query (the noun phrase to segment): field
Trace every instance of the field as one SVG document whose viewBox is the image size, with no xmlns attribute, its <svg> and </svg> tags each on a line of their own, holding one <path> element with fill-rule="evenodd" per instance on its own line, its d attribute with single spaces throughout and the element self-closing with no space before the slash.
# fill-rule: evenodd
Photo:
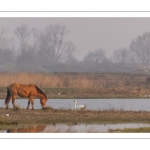
<svg viewBox="0 0 150 150">
<path fill-rule="evenodd" d="M 0 73 L 0 98 L 3 99 L 6 97 L 6 87 L 10 84 L 16 82 L 24 84 L 32 83 L 36 85 L 44 91 L 48 98 L 57 98 L 61 99 L 74 98 L 120 98 L 143 98 L 147 95 L 150 95 L 150 79 L 149 74 L 137 74 L 131 73 L 125 74 L 117 73 L 119 74 L 111 73 L 81 73 L 83 74 L 77 73 L 18 73 Z M 150 123 L 150 112 L 143 111 L 139 111 L 135 112 L 134 111 L 112 110 L 114 109 L 100 111 L 78 110 L 72 110 L 56 109 L 50 108 L 43 110 L 28 110 L 19 108 L 14 110 L 15 109 L 8 109 L 0 108 L 0 129 L 12 129 L 12 128 L 36 125 L 57 124 L 57 123 L 74 124 L 82 123 L 87 124 L 96 124 L 119 123 Z M 2 116 L 7 113 L 9 113 L 10 117 Z M 124 131 L 111 131 L 114 132 L 128 132 L 128 130 Z M 149 128 L 145 131 L 149 132 Z M 131 131 L 136 132 L 135 129 Z"/>
</svg>

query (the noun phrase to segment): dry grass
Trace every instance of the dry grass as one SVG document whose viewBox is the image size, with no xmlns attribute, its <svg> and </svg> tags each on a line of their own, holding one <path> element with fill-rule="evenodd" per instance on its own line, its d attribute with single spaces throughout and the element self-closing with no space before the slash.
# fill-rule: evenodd
<svg viewBox="0 0 150 150">
<path fill-rule="evenodd" d="M 142 97 L 145 95 L 150 95 L 150 86 L 146 81 L 146 80 L 149 76 L 150 75 L 142 74 L 137 75 L 133 74 L 120 74 L 106 73 L 108 74 L 100 73 L 91 74 L 89 73 L 86 74 L 82 73 L 31 73 L 27 73 L 23 72 L 25 73 L 0 73 L 0 87 L 6 87 L 5 88 L 11 83 L 16 82 L 24 84 L 27 84 L 31 83 L 35 84 L 44 90 L 44 91 L 48 97 L 53 98 L 51 97 L 62 98 L 96 98 L 100 97 L 107 98 L 119 98 L 123 97 L 127 98 L 136 97 Z M 1 97 L 5 97 L 5 93 L 3 93 L 3 89 L 1 88 L 0 93 Z M 61 95 L 59 96 L 58 94 L 60 91 Z"/>
<path fill-rule="evenodd" d="M 42 88 L 78 88 L 83 89 L 81 88 L 92 89 L 100 89 L 114 87 L 112 88 L 117 88 L 121 89 L 127 86 L 131 86 L 131 85 L 135 86 L 135 89 L 133 90 L 137 90 L 136 88 L 145 81 L 148 76 L 147 75 L 143 75 L 123 74 L 112 74 L 110 73 L 106 74 L 98 73 L 100 74 L 92 73 L 94 74 L 86 73 L 88 74 L 72 73 L 59 73 L 55 74 L 49 73 L 29 73 L 23 72 L 25 73 L 0 73 L 0 79 L 1 77 L 0 83 L 0 87 L 5 87 L 9 85 L 11 83 L 16 82 L 24 84 L 32 83 L 37 85 L 41 87 Z"/>
<path fill-rule="evenodd" d="M 131 128 L 121 129 L 111 130 L 110 128 L 109 132 L 114 133 L 118 133 L 116 132 L 121 133 L 150 133 L 150 127 L 142 127 L 144 128 L 141 127 L 139 128 Z"/>
<path fill-rule="evenodd" d="M 12 109 L 15 111 L 20 111 L 22 108 L 18 105 L 14 105 L 16 106 Z"/>
</svg>

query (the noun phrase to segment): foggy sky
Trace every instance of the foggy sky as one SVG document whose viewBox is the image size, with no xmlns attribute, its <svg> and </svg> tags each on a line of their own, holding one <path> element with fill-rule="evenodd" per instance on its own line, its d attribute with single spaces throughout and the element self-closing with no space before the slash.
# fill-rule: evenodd
<svg viewBox="0 0 150 150">
<path fill-rule="evenodd" d="M 0 29 L 4 28 L 8 28 L 10 34 L 13 33 L 14 29 L 22 24 L 26 24 L 31 28 L 37 28 L 41 30 L 43 30 L 47 26 L 51 24 L 58 24 L 65 25 L 68 30 L 72 31 L 67 35 L 67 39 L 71 40 L 74 44 L 76 47 L 77 53 L 76 58 L 78 59 L 82 59 L 87 53 L 87 52 L 95 50 L 100 48 L 104 50 L 107 56 L 108 56 L 112 55 L 113 51 L 114 51 L 120 48 L 128 48 L 132 40 L 133 39 L 137 38 L 137 36 L 141 35 L 146 32 L 150 32 L 150 18 L 113 18 L 114 17 L 106 18 L 53 18 L 41 18 L 37 17 L 39 18 L 0 18 Z"/>
</svg>

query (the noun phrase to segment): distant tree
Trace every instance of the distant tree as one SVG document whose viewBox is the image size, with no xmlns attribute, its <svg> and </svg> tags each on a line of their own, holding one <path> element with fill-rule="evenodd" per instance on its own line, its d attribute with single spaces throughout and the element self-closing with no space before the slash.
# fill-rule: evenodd
<svg viewBox="0 0 150 150">
<path fill-rule="evenodd" d="M 40 35 L 40 31 L 36 28 L 32 28 L 31 32 L 32 36 L 32 43 L 31 48 L 34 50 L 38 49 L 39 45 Z"/>
<path fill-rule="evenodd" d="M 26 24 L 22 24 L 22 25 L 16 28 L 14 32 L 19 41 L 20 48 L 21 52 L 27 50 L 28 48 L 28 41 L 30 37 L 30 30 L 29 30 L 27 25 Z"/>
<path fill-rule="evenodd" d="M 8 38 L 7 37 L 7 29 L 2 29 L 0 32 L 0 65 L 2 65 L 6 63 L 11 62 L 11 64 L 14 60 L 14 53 L 13 44 L 11 44 L 11 40 Z"/>
<path fill-rule="evenodd" d="M 16 28 L 14 32 L 19 42 L 19 52 L 20 52 L 16 57 L 16 65 L 17 65 L 19 69 L 21 69 L 25 67 L 26 68 L 30 68 L 30 66 L 35 64 L 36 57 L 35 52 L 36 54 L 36 49 L 38 49 L 39 36 L 40 34 L 38 29 L 33 28 L 32 30 L 28 29 L 28 26 L 26 24 L 22 24 L 22 25 Z"/>
<path fill-rule="evenodd" d="M 88 52 L 84 59 L 84 61 L 87 61 L 92 63 L 92 62 L 97 64 L 101 63 L 106 59 L 105 55 L 105 51 L 101 49 L 97 49 L 99 50 L 96 50 L 92 52 L 93 51 Z"/>
<path fill-rule="evenodd" d="M 131 42 L 130 46 L 131 52 L 132 50 L 135 54 L 135 55 L 139 61 L 139 62 L 146 63 L 144 64 L 150 63 L 150 32 L 146 32 L 148 33 L 145 33 L 141 36 L 139 36 Z"/>
<path fill-rule="evenodd" d="M 6 31 L 7 33 L 6 29 L 2 29 L 0 32 L 0 48 L 1 50 L 4 49 L 8 48 L 8 39 L 6 37 Z"/>
<path fill-rule="evenodd" d="M 43 33 L 41 34 L 39 43 L 40 49 L 39 56 L 44 60 L 46 64 L 50 64 L 50 62 L 63 62 L 68 56 L 69 52 L 70 54 L 75 52 L 75 47 L 71 41 L 69 41 L 65 40 L 65 39 L 67 35 L 70 31 L 64 26 L 60 25 L 56 24 L 58 25 L 51 25 L 47 26 L 47 27 Z"/>
<path fill-rule="evenodd" d="M 113 56 L 113 60 L 114 62 L 124 64 L 130 62 L 129 59 L 130 59 L 129 50 L 125 49 L 127 48 L 121 48 L 123 49 L 119 49 L 115 51 L 114 50 Z"/>
</svg>

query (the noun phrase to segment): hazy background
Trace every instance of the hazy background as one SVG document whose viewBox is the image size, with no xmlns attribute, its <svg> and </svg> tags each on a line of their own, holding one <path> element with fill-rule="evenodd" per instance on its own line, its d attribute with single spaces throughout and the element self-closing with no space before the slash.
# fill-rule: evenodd
<svg viewBox="0 0 150 150">
<path fill-rule="evenodd" d="M 42 18 L 39 17 L 35 18 L 0 18 L 0 29 L 5 28 L 9 29 L 9 33 L 13 33 L 16 27 L 21 25 L 22 24 L 26 24 L 31 28 L 37 28 L 42 30 L 47 26 L 51 24 L 60 24 L 65 25 L 67 29 L 71 31 L 67 36 L 67 38 L 71 40 L 74 44 L 76 46 L 77 54 L 77 58 L 81 60 L 85 55 L 88 51 L 90 51 L 95 50 L 100 48 L 104 50 L 108 56 L 112 55 L 112 52 L 120 48 L 128 47 L 132 39 L 136 38 L 137 36 L 150 31 L 150 18 L 96 18 Z"/>
<path fill-rule="evenodd" d="M 9 18 L 0 18 L 0 54 L 2 62 L 0 68 L 1 71 L 7 70 L 13 70 L 12 68 L 17 71 L 24 68 L 23 65 L 29 66 L 34 65 L 47 70 L 51 72 L 64 71 L 71 71 L 79 72 L 83 71 L 88 72 L 92 72 L 99 71 L 97 72 L 112 71 L 127 71 L 135 69 L 140 69 L 139 64 L 144 66 L 144 68 L 149 69 L 150 50 L 149 46 L 150 40 L 149 31 L 150 33 L 150 18 L 141 18 L 137 17 L 131 18 L 115 17 L 117 18 L 109 17 L 91 17 L 93 18 L 88 17 L 82 18 L 84 17 L 66 17 L 68 18 L 60 17 L 58 18 L 54 17 L 48 18 L 44 17 L 28 18 L 11 17 Z M 69 44 L 66 48 L 65 57 L 58 59 L 59 55 L 55 60 L 52 60 L 55 56 L 59 48 L 62 48 Z M 35 36 L 38 41 L 36 46 L 33 52 L 33 41 L 32 28 L 39 32 Z M 64 37 L 61 37 L 61 31 L 58 33 L 54 32 L 54 28 L 60 28 L 64 33 L 63 29 L 67 32 L 65 32 Z M 27 66 L 25 70 L 32 71 L 37 70 L 32 68 L 28 67 Z M 21 39 L 22 34 L 26 35 L 24 34 L 29 33 L 29 36 Z M 49 45 L 49 43 L 52 43 L 50 35 L 55 37 L 55 40 L 53 40 L 53 44 Z M 52 45 L 57 44 L 53 51 Z M 139 45 L 139 43 L 144 43 L 145 41 L 146 45 Z M 139 65 L 138 66 L 130 68 L 134 64 Z M 64 66 L 68 67 L 72 69 L 64 69 Z M 28 62 L 28 56 L 30 56 L 33 55 L 30 59 Z M 138 41 L 138 37 L 142 38 Z M 8 56 L 10 51 L 12 54 Z M 144 34 L 147 34 L 145 39 Z M 15 67 L 20 66 L 19 69 Z M 8 59 L 9 61 L 9 66 L 8 63 Z M 7 54 L 3 54 L 7 52 Z"/>
</svg>

